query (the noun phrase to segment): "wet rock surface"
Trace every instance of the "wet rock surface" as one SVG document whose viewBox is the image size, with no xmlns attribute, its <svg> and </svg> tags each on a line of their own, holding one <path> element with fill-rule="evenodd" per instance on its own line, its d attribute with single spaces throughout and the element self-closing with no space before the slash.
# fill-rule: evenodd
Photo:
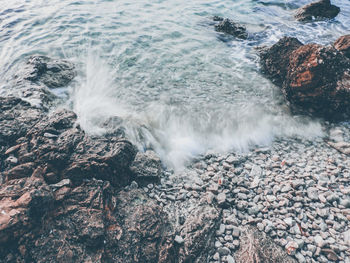
<svg viewBox="0 0 350 263">
<path fill-rule="evenodd" d="M 295 18 L 299 21 L 309 21 L 326 19 L 330 19 L 336 17 L 340 11 L 340 8 L 334 5 L 332 5 L 330 0 L 322 0 L 314 2 L 313 2 L 302 7 L 297 10 L 295 14 Z"/>
<path fill-rule="evenodd" d="M 343 119 L 348 117 L 350 112 L 350 107 L 349 103 L 350 95 L 350 60 L 341 52 L 332 47 L 328 47 L 316 44 L 312 44 L 302 45 L 297 39 L 285 37 L 270 48 L 261 52 L 261 63 L 263 71 L 271 78 L 273 82 L 280 86 L 286 99 L 290 104 L 292 110 L 297 113 L 307 113 L 319 117 L 323 117 L 327 119 Z"/>
<path fill-rule="evenodd" d="M 62 110 L 56 112 L 51 115 L 44 118 L 31 128 L 24 137 L 20 138 L 17 145 L 11 150 L 8 150 L 5 157 L 12 156 L 18 160 L 15 166 L 10 164 L 4 173 L 5 179 L 10 180 L 19 176 L 31 176 L 30 171 L 37 167 L 41 168 L 40 172 L 48 183 L 56 183 L 63 179 L 71 179 L 73 183 L 78 184 L 84 179 L 95 177 L 101 179 L 110 181 L 115 186 L 124 186 L 131 182 L 132 176 L 129 167 L 135 156 L 136 150 L 131 143 L 123 139 L 116 139 L 94 138 L 84 133 L 79 127 L 75 125 L 76 116 L 73 112 L 66 110 Z M 27 173 L 18 172 L 19 167 L 29 166 L 32 164 Z"/>
<path fill-rule="evenodd" d="M 221 32 L 226 34 L 231 35 L 237 38 L 242 39 L 246 39 L 248 38 L 248 34 L 246 29 L 245 26 L 242 25 L 233 21 L 233 20 L 216 16 L 213 19 L 214 22 L 217 22 L 216 26 L 215 24 L 215 29 L 217 32 Z"/>
<path fill-rule="evenodd" d="M 350 58 L 350 35 L 345 35 L 343 36 L 342 36 L 335 41 L 334 46 L 336 49 L 342 52 L 349 58 Z"/>
<path fill-rule="evenodd" d="M 21 72 L 16 76 L 17 78 L 27 80 L 37 84 L 43 84 L 49 88 L 57 88 L 65 86 L 75 78 L 76 74 L 74 65 L 70 62 L 65 60 L 54 59 L 44 56 L 38 55 L 34 55 L 29 58 L 22 72 Z"/>
</svg>

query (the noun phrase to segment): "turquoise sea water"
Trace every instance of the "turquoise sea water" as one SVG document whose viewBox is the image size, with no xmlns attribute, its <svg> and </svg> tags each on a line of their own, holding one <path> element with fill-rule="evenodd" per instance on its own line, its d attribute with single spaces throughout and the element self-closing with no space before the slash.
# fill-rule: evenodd
<svg viewBox="0 0 350 263">
<path fill-rule="evenodd" d="M 334 19 L 328 21 L 302 24 L 293 19 L 294 9 L 310 1 L 276 0 L 272 1 L 244 0 L 156 0 L 105 0 L 85 1 L 63 0 L 0 0 L 0 46 L 1 86 L 5 87 L 20 63 L 33 53 L 68 59 L 77 65 L 78 77 L 69 87 L 54 91 L 63 98 L 65 106 L 74 109 L 78 114 L 81 125 L 90 133 L 104 133 L 99 125 L 102 121 L 115 116 L 121 117 L 128 137 L 142 150 L 149 148 L 156 150 L 167 164 L 179 169 L 192 157 L 208 152 L 243 151 L 254 145 L 268 145 L 277 137 L 301 135 L 306 137 L 322 136 L 322 125 L 316 120 L 290 116 L 281 100 L 278 89 L 261 75 L 255 47 L 261 45 L 271 45 L 284 35 L 295 36 L 304 43 L 313 42 L 329 44 L 341 36 L 350 32 L 350 0 L 333 0 L 341 9 L 341 13 Z M 246 25 L 250 35 L 249 39 L 244 41 L 231 38 L 215 32 L 211 20 L 212 15 L 221 15 Z"/>
</svg>

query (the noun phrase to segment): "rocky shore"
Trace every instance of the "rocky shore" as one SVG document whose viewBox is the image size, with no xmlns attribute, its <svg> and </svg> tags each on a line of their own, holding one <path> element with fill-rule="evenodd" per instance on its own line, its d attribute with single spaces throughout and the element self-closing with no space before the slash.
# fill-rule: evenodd
<svg viewBox="0 0 350 263">
<path fill-rule="evenodd" d="M 184 171 L 175 173 L 163 166 L 158 156 L 150 149 L 141 153 L 125 137 L 123 131 L 117 130 L 103 136 L 92 136 L 80 127 L 77 115 L 69 109 L 55 109 L 58 99 L 51 90 L 65 86 L 75 79 L 76 73 L 74 65 L 70 61 L 52 59 L 44 56 L 32 56 L 21 66 L 13 80 L 0 98 L 0 262 L 80 262 L 187 263 L 308 262 L 329 262 L 350 263 L 350 125 L 334 121 L 350 119 L 350 65 L 349 50 L 350 36 L 346 34 L 328 46 L 301 43 L 297 38 L 284 37 L 271 47 L 258 48 L 263 73 L 280 88 L 292 114 L 304 114 L 323 119 L 324 137 L 307 140 L 303 138 L 279 138 L 266 148 L 252 147 L 249 152 L 241 153 L 233 152 L 221 155 L 208 153 L 195 159 Z M 335 17 L 340 11 L 328 1 L 322 1 L 298 9 L 296 19 L 303 21 Z M 215 30 L 221 34 L 228 34 L 243 41 L 250 37 L 245 27 L 229 19 L 214 16 Z"/>
</svg>

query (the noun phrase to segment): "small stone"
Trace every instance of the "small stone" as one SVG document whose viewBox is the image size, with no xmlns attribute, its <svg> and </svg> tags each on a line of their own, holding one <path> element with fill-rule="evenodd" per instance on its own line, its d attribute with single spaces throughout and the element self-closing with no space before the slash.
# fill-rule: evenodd
<svg viewBox="0 0 350 263">
<path fill-rule="evenodd" d="M 298 244 L 294 241 L 289 241 L 285 247 L 288 254 L 291 255 L 295 255 L 295 253 L 298 248 Z"/>
<path fill-rule="evenodd" d="M 221 206 L 225 203 L 226 199 L 226 195 L 225 193 L 221 193 L 217 195 L 217 201 L 219 206 Z"/>
<path fill-rule="evenodd" d="M 316 235 L 314 238 L 315 243 L 318 247 L 322 248 L 325 244 L 324 240 L 323 239 L 320 235 Z"/>
<path fill-rule="evenodd" d="M 299 263 L 305 263 L 306 261 L 305 257 L 299 252 L 300 253 L 296 253 L 295 257 L 296 257 Z"/>
<path fill-rule="evenodd" d="M 227 263 L 235 263 L 235 262 L 234 258 L 230 255 L 228 255 L 226 259 L 227 259 Z"/>
<path fill-rule="evenodd" d="M 184 240 L 181 236 L 177 235 L 175 237 L 175 242 L 179 244 L 183 244 L 184 242 Z"/>
<path fill-rule="evenodd" d="M 272 195 L 268 195 L 265 197 L 267 201 L 271 203 L 275 201 L 276 201 L 276 197 Z"/>
<path fill-rule="evenodd" d="M 220 255 L 221 256 L 225 256 L 230 254 L 230 249 L 229 249 L 225 247 L 219 247 L 221 248 L 217 248 L 219 249 L 217 250 Z"/>
</svg>

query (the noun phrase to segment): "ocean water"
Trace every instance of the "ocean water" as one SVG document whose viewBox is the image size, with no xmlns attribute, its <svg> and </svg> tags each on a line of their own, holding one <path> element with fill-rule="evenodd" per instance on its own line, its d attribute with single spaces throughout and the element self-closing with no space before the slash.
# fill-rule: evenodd
<svg viewBox="0 0 350 263">
<path fill-rule="evenodd" d="M 38 54 L 67 59 L 76 64 L 78 77 L 66 88 L 53 91 L 63 99 L 62 107 L 69 107 L 77 113 L 82 127 L 91 134 L 103 134 L 107 129 L 101 124 L 113 118 L 118 120 L 114 128 L 123 127 L 126 135 L 141 150 L 154 149 L 169 167 L 180 169 L 190 162 L 193 157 L 210 152 L 245 151 L 256 146 L 267 146 L 277 138 L 296 136 L 311 138 L 323 136 L 322 123 L 318 120 L 290 115 L 278 89 L 260 73 L 259 61 L 255 47 L 273 44 L 285 35 L 296 37 L 304 43 L 314 42 L 328 45 L 341 36 L 350 32 L 350 0 L 337 0 L 331 1 L 341 8 L 341 13 L 333 20 L 304 24 L 296 22 L 293 18 L 293 13 L 296 8 L 311 1 L 301 0 L 191 0 L 93 0 L 89 1 L 67 0 L 0 0 L 0 86 L 4 89 L 20 65 L 29 55 Z M 227 17 L 246 25 L 250 36 L 248 40 L 240 40 L 215 32 L 211 19 L 214 15 Z"/>
</svg>

